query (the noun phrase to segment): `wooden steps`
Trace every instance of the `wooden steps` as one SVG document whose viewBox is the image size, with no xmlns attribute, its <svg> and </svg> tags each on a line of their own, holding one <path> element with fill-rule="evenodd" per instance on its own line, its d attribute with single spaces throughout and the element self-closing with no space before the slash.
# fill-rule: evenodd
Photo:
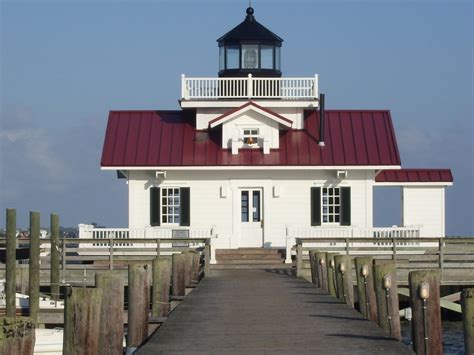
<svg viewBox="0 0 474 355">
<path fill-rule="evenodd" d="M 284 264 L 285 256 L 285 249 L 269 248 L 240 248 L 238 249 L 216 249 L 216 258 L 217 264 L 211 266 L 216 269 L 241 268 L 280 268 L 291 267 L 291 264 Z"/>
</svg>

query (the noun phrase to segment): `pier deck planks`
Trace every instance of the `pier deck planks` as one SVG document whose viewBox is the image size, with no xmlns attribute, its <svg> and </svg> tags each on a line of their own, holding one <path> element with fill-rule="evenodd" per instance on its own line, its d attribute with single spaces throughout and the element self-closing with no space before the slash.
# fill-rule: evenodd
<svg viewBox="0 0 474 355">
<path fill-rule="evenodd" d="M 405 354 L 413 353 L 404 345 L 391 338 L 379 327 L 374 323 L 364 319 L 357 311 L 317 289 L 305 280 L 289 275 L 290 270 L 233 269 L 214 270 L 211 276 L 204 279 L 201 283 L 183 302 L 145 345 L 139 349 L 138 354 L 175 353 L 202 353 L 211 354 L 240 353 L 244 354 L 265 353 L 305 353 L 336 354 L 340 353 L 361 354 Z"/>
</svg>

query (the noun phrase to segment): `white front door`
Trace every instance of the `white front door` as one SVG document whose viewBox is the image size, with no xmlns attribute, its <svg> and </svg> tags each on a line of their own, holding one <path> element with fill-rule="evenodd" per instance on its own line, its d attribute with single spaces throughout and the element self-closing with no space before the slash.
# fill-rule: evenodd
<svg viewBox="0 0 474 355">
<path fill-rule="evenodd" d="M 240 247 L 263 247 L 263 189 L 253 188 L 251 189 L 240 189 L 240 208 L 239 210 L 240 214 L 239 218 L 241 227 L 240 230 Z"/>
</svg>

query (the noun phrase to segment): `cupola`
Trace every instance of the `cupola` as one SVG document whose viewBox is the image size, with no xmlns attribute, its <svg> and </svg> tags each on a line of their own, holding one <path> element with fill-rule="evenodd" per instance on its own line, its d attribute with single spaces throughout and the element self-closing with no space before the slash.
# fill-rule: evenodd
<svg viewBox="0 0 474 355">
<path fill-rule="evenodd" d="M 244 21 L 221 37 L 217 40 L 219 47 L 219 77 L 243 77 L 251 74 L 256 77 L 281 77 L 281 70 L 280 51 L 283 39 L 278 36 L 259 23 L 254 16 L 254 8 L 248 7 L 246 11 L 246 17 Z"/>
</svg>

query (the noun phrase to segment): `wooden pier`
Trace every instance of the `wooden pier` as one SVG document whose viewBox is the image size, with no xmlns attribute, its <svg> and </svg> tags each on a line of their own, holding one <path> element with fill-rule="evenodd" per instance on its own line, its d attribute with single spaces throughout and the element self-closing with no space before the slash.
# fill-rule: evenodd
<svg viewBox="0 0 474 355">
<path fill-rule="evenodd" d="M 217 354 L 230 353 L 236 354 L 275 353 L 288 354 L 323 353 L 378 354 L 411 354 L 410 349 L 391 337 L 373 322 L 367 320 L 354 309 L 300 278 L 296 278 L 290 269 L 227 269 L 212 271 L 211 277 L 205 278 L 195 290 L 187 296 L 146 344 L 139 349 L 138 354 L 177 353 L 213 353 Z"/>
</svg>

